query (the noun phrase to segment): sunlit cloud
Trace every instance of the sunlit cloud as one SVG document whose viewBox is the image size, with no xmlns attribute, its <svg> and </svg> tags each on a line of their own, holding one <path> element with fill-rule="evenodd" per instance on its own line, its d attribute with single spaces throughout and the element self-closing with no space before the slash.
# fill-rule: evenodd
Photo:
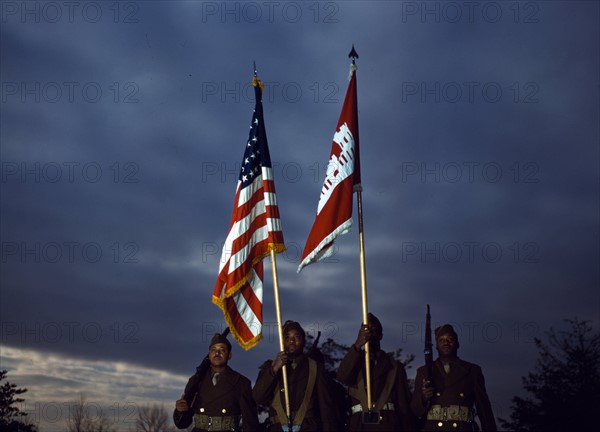
<svg viewBox="0 0 600 432">
<path fill-rule="evenodd" d="M 29 414 L 31 421 L 39 425 L 42 431 L 63 431 L 71 408 L 81 396 L 85 396 L 85 406 L 91 417 L 103 412 L 121 430 L 126 430 L 137 414 L 137 408 L 146 405 L 162 405 L 169 412 L 187 382 L 188 377 L 123 362 L 94 361 L 69 358 L 53 353 L 40 352 L 32 350 L 0 346 L 2 357 L 2 368 L 8 370 L 7 380 L 21 388 L 27 389 L 21 409 Z"/>
</svg>

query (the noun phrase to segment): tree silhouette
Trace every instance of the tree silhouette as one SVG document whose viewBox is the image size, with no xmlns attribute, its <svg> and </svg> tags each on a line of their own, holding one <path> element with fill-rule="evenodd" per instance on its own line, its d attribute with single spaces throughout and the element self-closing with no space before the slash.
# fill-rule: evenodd
<svg viewBox="0 0 600 432">
<path fill-rule="evenodd" d="M 164 406 L 152 405 L 145 405 L 138 408 L 137 412 L 137 416 L 135 424 L 135 432 L 173 432 L 178 430 L 172 424 L 170 417 L 164 407 Z"/>
<path fill-rule="evenodd" d="M 17 385 L 6 381 L 0 388 L 0 431 L 13 432 L 35 432 L 36 428 L 33 424 L 25 423 L 27 414 L 23 412 L 15 405 L 24 401 L 19 395 L 24 394 L 28 389 L 17 388 Z M 6 379 L 7 374 L 7 370 L 0 370 L 0 382 Z"/>
<path fill-rule="evenodd" d="M 546 333 L 548 340 L 546 344 L 536 337 L 534 341 L 540 355 L 532 372 L 522 379 L 524 389 L 532 396 L 524 398 L 516 396 L 512 398 L 512 410 L 510 421 L 499 419 L 504 430 L 519 431 L 561 431 L 574 430 L 579 431 L 596 430 L 597 426 L 596 412 L 600 404 L 600 333 L 593 333 L 590 321 L 580 321 L 576 318 L 564 320 L 570 325 L 569 331 L 556 331 L 552 328 Z"/>
<path fill-rule="evenodd" d="M 78 401 L 73 403 L 69 411 L 69 415 L 67 421 L 67 432 L 115 432 L 115 428 L 113 424 L 109 419 L 105 412 L 101 410 L 95 416 L 91 416 L 87 409 L 94 405 L 87 405 L 85 394 L 80 394 Z"/>
<path fill-rule="evenodd" d="M 325 368 L 330 375 L 335 378 L 337 369 L 339 364 L 350 348 L 350 345 L 340 344 L 331 338 L 327 338 L 326 341 L 319 345 L 318 347 L 312 348 L 314 337 L 310 333 L 307 337 L 307 354 L 312 357 L 317 357 L 316 359 L 324 363 Z M 410 368 L 412 363 L 415 359 L 415 355 L 411 354 L 404 356 L 402 348 L 399 348 L 390 353 L 397 361 L 401 362 L 406 369 Z"/>
</svg>

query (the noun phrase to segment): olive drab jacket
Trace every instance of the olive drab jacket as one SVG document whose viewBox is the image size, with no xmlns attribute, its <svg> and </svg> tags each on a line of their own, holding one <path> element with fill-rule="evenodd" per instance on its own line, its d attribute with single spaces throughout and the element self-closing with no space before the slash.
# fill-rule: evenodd
<svg viewBox="0 0 600 432">
<path fill-rule="evenodd" d="M 231 431 L 231 427 L 237 427 L 240 419 L 242 421 L 244 432 L 255 432 L 259 430 L 259 425 L 256 404 L 252 396 L 251 383 L 249 379 L 227 366 L 225 371 L 219 374 L 217 384 L 213 384 L 211 376 L 207 373 L 199 379 L 197 375 L 192 376 L 188 382 L 184 393 L 189 396 L 188 404 L 191 408 L 186 412 L 181 413 L 175 410 L 173 417 L 175 425 L 180 429 L 184 429 L 194 423 L 194 432 L 209 430 L 219 430 L 218 425 Z M 232 422 L 237 424 L 231 426 Z"/>
<path fill-rule="evenodd" d="M 352 412 L 349 423 L 350 431 L 414 431 L 416 426 L 410 407 L 411 396 L 407 381 L 407 376 L 404 366 L 387 353 L 378 350 L 371 362 L 371 394 L 372 403 L 376 405 L 380 416 L 379 424 L 363 424 L 363 414 L 367 407 L 365 402 L 361 401 L 366 399 L 366 392 L 364 382 L 364 351 L 356 349 L 353 345 L 340 363 L 337 374 L 338 380 L 349 387 L 349 391 L 352 401 Z"/>
<path fill-rule="evenodd" d="M 288 377 L 288 386 L 291 412 L 294 425 L 299 421 L 298 417 L 301 416 L 300 431 L 308 432 L 336 431 L 335 416 L 331 392 L 323 365 L 304 354 L 296 358 L 295 367 L 291 363 L 286 366 Z M 260 367 L 260 371 L 253 390 L 253 394 L 256 402 L 269 407 L 269 419 L 271 423 L 270 431 L 282 431 L 281 414 L 285 412 L 285 404 L 283 386 L 282 369 L 275 376 L 272 371 L 272 361 L 268 360 Z M 307 389 L 312 386 L 312 391 L 307 393 Z M 312 374 L 312 384 L 310 378 Z"/>
<path fill-rule="evenodd" d="M 414 414 L 423 419 L 423 431 L 473 431 L 473 416 L 475 412 L 480 422 L 482 432 L 496 432 L 497 430 L 491 405 L 486 391 L 484 378 L 481 368 L 477 365 L 457 358 L 449 362 L 449 372 L 444 371 L 443 363 L 438 359 L 433 363 L 433 371 L 432 384 L 434 388 L 434 395 L 428 404 L 424 402 L 420 391 L 422 383 L 426 376 L 426 369 L 424 365 L 417 370 L 415 384 L 416 389 L 411 402 L 411 408 Z"/>
</svg>

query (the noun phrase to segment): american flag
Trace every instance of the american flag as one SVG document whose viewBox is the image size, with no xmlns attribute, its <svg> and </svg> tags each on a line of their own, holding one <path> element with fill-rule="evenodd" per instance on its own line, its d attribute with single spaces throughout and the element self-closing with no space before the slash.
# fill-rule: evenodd
<svg viewBox="0 0 600 432">
<path fill-rule="evenodd" d="M 299 273 L 303 267 L 326 258 L 332 255 L 334 241 L 338 236 L 348 232 L 352 224 L 352 201 L 354 189 L 360 187 L 360 169 L 356 75 L 356 67 L 353 62 L 350 70 L 351 76 L 341 113 L 333 139 L 329 162 L 318 205 L 316 217 L 306 243 L 298 270 Z"/>
<path fill-rule="evenodd" d="M 272 249 L 277 253 L 285 251 L 284 243 L 276 197 L 272 168 L 263 116 L 262 97 L 262 82 L 255 77 L 253 83 L 255 90 L 255 106 L 248 140 L 246 144 L 234 200 L 234 206 L 229 230 L 222 252 L 218 277 L 214 289 L 212 301 L 223 310 L 224 316 L 233 336 L 244 349 L 250 349 L 262 339 L 263 259 Z"/>
</svg>

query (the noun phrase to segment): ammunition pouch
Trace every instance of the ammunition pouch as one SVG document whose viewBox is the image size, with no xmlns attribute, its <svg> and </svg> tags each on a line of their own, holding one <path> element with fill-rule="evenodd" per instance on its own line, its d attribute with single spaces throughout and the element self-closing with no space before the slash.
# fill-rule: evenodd
<svg viewBox="0 0 600 432">
<path fill-rule="evenodd" d="M 234 431 L 238 430 L 239 422 L 239 416 L 210 416 L 203 414 L 194 414 L 194 424 L 195 428 L 207 430 L 212 431 Z"/>
<path fill-rule="evenodd" d="M 363 408 L 361 404 L 357 404 L 353 406 L 352 405 L 351 410 L 352 414 L 363 412 Z M 390 402 L 388 402 L 381 407 L 381 410 L 394 411 L 395 409 L 394 404 Z"/>
<path fill-rule="evenodd" d="M 442 407 L 441 405 L 432 405 L 427 413 L 427 420 L 434 421 L 452 421 L 473 422 L 473 412 L 470 407 L 458 405 L 451 405 Z"/>
</svg>

